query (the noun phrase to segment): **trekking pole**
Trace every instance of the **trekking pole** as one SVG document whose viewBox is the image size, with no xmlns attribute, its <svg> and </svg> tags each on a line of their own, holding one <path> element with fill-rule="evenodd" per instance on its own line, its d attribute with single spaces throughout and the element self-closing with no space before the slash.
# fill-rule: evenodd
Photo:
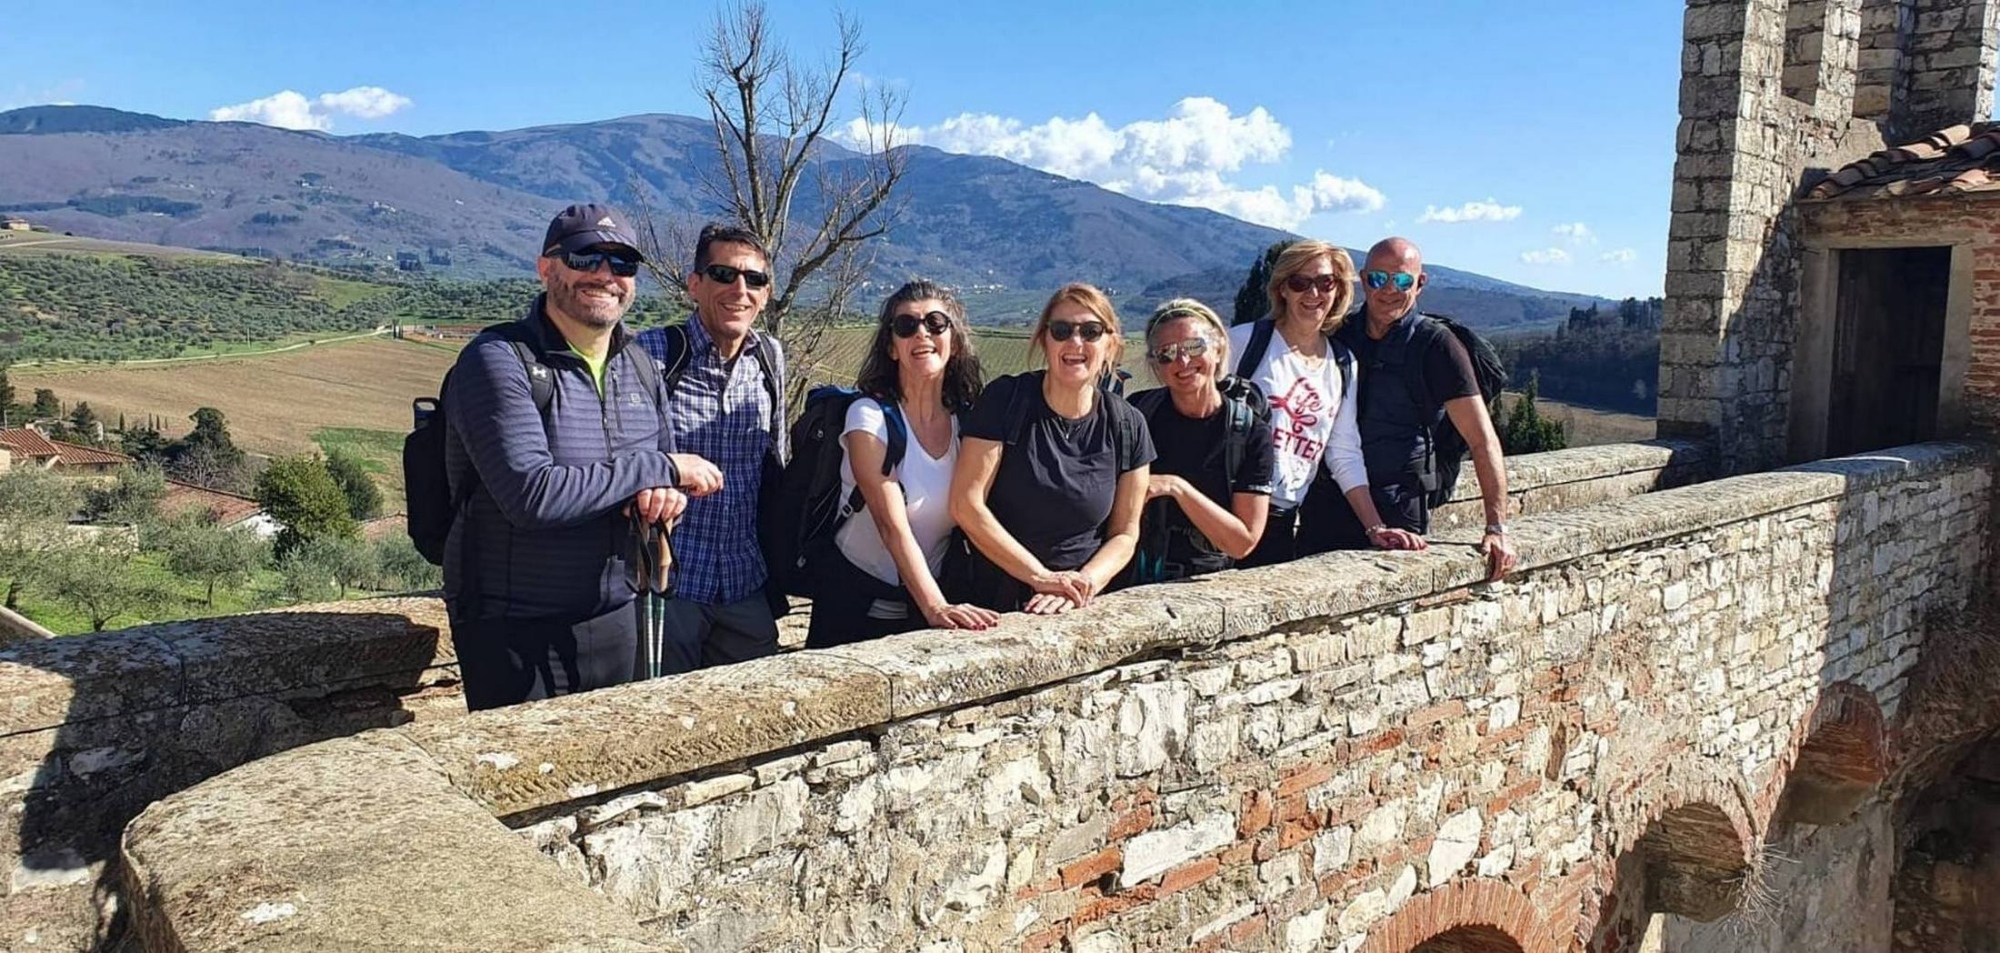
<svg viewBox="0 0 2000 953">
<path fill-rule="evenodd" d="M 649 677 L 659 678 L 664 646 L 668 602 L 673 592 L 672 570 L 674 561 L 671 543 L 671 534 L 678 521 L 650 524 L 646 543 L 648 571 L 646 600 L 650 606 L 647 635 L 652 662 Z"/>
</svg>

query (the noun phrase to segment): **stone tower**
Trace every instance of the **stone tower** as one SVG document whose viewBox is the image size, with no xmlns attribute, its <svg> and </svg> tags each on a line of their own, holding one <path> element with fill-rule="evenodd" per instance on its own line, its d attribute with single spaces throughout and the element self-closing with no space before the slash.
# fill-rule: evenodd
<svg viewBox="0 0 2000 953">
<path fill-rule="evenodd" d="M 1948 125 L 1986 120 L 1993 112 L 1996 50 L 2000 45 L 2000 0 L 1687 0 L 1659 380 L 1659 428 L 1662 436 L 1698 436 L 1713 440 L 1725 472 L 1746 472 L 1784 463 L 1800 305 L 1800 254 L 1793 200 L 1832 170 L 1877 150 Z"/>
</svg>

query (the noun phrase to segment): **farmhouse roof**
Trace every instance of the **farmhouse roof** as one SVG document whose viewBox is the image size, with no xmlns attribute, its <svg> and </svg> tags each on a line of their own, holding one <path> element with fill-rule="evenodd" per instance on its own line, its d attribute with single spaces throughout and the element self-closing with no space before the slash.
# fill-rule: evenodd
<svg viewBox="0 0 2000 953">
<path fill-rule="evenodd" d="M 61 457 L 61 451 L 49 440 L 39 432 L 31 428 L 30 427 L 0 429 L 0 444 L 18 456 L 34 460 L 45 460 L 52 457 Z"/>
<path fill-rule="evenodd" d="M 124 454 L 56 440 L 47 440 L 58 452 L 57 466 L 77 466 L 122 465 L 132 463 L 132 458 Z"/>
<path fill-rule="evenodd" d="M 159 503 L 160 512 L 169 516 L 189 511 L 210 513 L 219 525 L 229 526 L 261 513 L 262 509 L 255 499 L 169 479 L 166 492 Z"/>
<path fill-rule="evenodd" d="M 1880 151 L 1846 166 L 1812 188 L 1806 198 L 1819 201 L 1947 195 L 2000 190 L 2000 122 L 1952 126 L 1912 143 Z"/>
</svg>

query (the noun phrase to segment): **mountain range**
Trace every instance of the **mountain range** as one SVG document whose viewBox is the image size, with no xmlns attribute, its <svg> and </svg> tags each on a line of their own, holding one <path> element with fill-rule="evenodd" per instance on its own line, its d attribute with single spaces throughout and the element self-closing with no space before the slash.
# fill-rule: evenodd
<svg viewBox="0 0 2000 953">
<path fill-rule="evenodd" d="M 0 113 L 0 211 L 77 235 L 288 258 L 329 265 L 388 267 L 398 253 L 414 253 L 428 270 L 472 277 L 527 274 L 548 217 L 568 202 L 598 198 L 688 219 L 704 214 L 703 174 L 718 162 L 709 121 L 659 113 L 577 124 L 417 137 L 394 134 L 342 136 L 249 124 L 175 120 L 92 106 L 41 106 Z M 1192 294 L 1226 311 L 1244 272 L 1267 245 L 1293 236 L 1200 208 L 1150 203 L 1004 160 L 910 146 L 893 229 L 872 245 L 875 281 L 889 285 L 918 274 L 964 288 L 976 319 L 1008 322 L 1032 313 L 1049 290 L 1067 280 L 1091 281 L 1140 308 L 1169 295 Z M 1600 298 L 1536 289 L 1434 265 L 1425 305 L 1488 328 L 1551 321 Z M 856 155 L 828 144 L 815 161 L 851 162 Z"/>
</svg>

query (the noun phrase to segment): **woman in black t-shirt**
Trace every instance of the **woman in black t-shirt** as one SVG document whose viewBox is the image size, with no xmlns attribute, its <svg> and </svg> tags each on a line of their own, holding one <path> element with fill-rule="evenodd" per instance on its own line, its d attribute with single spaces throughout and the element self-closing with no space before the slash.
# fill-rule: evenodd
<svg viewBox="0 0 2000 953">
<path fill-rule="evenodd" d="M 1053 614 L 1084 606 L 1122 571 L 1133 554 L 1154 450 L 1143 419 L 1124 399 L 1100 387 L 1117 363 L 1121 344 L 1115 310 L 1101 291 L 1083 283 L 1061 287 L 1043 309 L 1032 338 L 1046 360 L 1047 370 L 1000 378 L 988 384 L 962 429 L 960 456 L 950 495 L 952 515 L 975 549 L 969 601 L 997 610 Z"/>
<path fill-rule="evenodd" d="M 1255 549 L 1264 531 L 1269 510 L 1275 451 L 1267 408 L 1254 407 L 1269 402 L 1255 386 L 1229 379 L 1232 393 L 1224 395 L 1222 369 L 1229 366 L 1228 335 L 1221 321 L 1208 306 L 1191 299 L 1176 299 L 1160 305 L 1146 325 L 1147 358 L 1163 388 L 1136 394 L 1131 401 L 1145 416 L 1159 454 L 1149 475 L 1148 500 L 1141 522 L 1141 538 L 1130 582 L 1157 582 L 1226 569 Z M 1233 418 L 1242 426 L 1232 435 Z"/>
</svg>

